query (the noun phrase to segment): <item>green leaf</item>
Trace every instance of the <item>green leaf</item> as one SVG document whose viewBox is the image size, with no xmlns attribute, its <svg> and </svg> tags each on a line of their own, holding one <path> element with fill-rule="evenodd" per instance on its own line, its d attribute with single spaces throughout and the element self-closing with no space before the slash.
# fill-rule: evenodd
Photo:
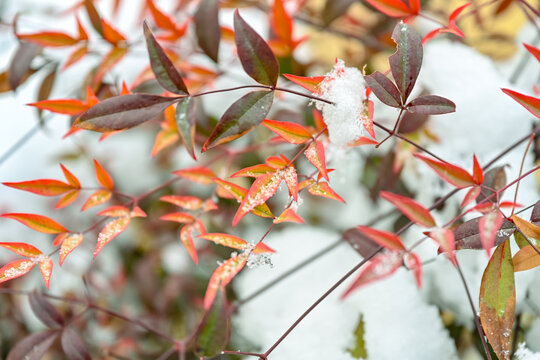
<svg viewBox="0 0 540 360">
<path fill-rule="evenodd" d="M 82 114 L 73 125 L 84 129 L 101 132 L 105 132 L 125 129 L 138 125 L 155 117 L 165 110 L 165 108 L 177 101 L 181 98 L 165 97 L 147 94 L 129 94 L 110 98 L 100 102 Z"/>
<path fill-rule="evenodd" d="M 182 95 L 186 95 L 189 94 L 188 90 L 183 81 L 182 77 L 170 59 L 154 37 L 145 20 L 143 24 L 145 38 L 152 70 L 155 75 L 157 80 L 162 87 L 171 92 Z"/>
<path fill-rule="evenodd" d="M 279 73 L 279 65 L 277 60 L 269 46 L 262 37 L 257 34 L 243 19 L 237 9 L 234 14 L 234 32 L 238 55 L 245 72 L 257 82 L 265 85 L 276 86 L 277 80 Z"/>
<path fill-rule="evenodd" d="M 194 145 L 196 128 L 196 108 L 195 99 L 191 97 L 187 97 L 181 100 L 177 105 L 175 116 L 178 131 L 187 150 L 192 157 L 192 158 L 196 160 L 194 149 Z"/>
<path fill-rule="evenodd" d="M 225 349 L 229 339 L 230 333 L 230 316 L 227 306 L 225 294 L 223 289 L 220 289 L 215 298 L 212 305 L 205 314 L 196 332 L 196 345 L 195 352 L 200 357 L 210 357 L 218 354 Z"/>
<path fill-rule="evenodd" d="M 512 328 L 515 315 L 515 304 L 516 300 L 515 296 L 514 269 L 510 249 L 510 243 L 507 239 L 505 242 L 499 245 L 493 254 L 484 272 L 481 285 L 479 302 L 480 308 L 480 319 L 488 340 L 497 356 L 501 360 L 509 360 L 511 351 Z"/>
<path fill-rule="evenodd" d="M 221 29 L 219 23 L 219 0 L 202 0 L 194 16 L 195 28 L 199 46 L 214 62 L 218 63 L 218 57 L 219 45 L 221 37 Z"/>
<path fill-rule="evenodd" d="M 355 342 L 354 343 L 354 347 L 347 350 L 353 358 L 358 359 L 367 359 L 368 357 L 366 346 L 364 338 L 365 330 L 365 323 L 363 319 L 363 315 L 361 313 L 359 321 L 354 333 Z"/>
<path fill-rule="evenodd" d="M 414 28 L 400 21 L 393 30 L 392 39 L 397 43 L 397 51 L 389 59 L 392 74 L 402 97 L 404 104 L 414 86 L 421 68 L 423 53 L 421 38 Z"/>
<path fill-rule="evenodd" d="M 350 6 L 356 1 L 354 0 L 326 0 L 325 6 L 322 15 L 323 21 L 325 25 L 328 25 L 336 19 L 341 16 L 345 14 Z"/>
<path fill-rule="evenodd" d="M 448 113 L 455 112 L 456 107 L 454 103 L 448 99 L 439 96 L 433 95 L 425 95 L 417 98 L 413 100 L 407 104 L 407 111 L 414 113 L 417 113 L 429 115 L 445 114 Z"/>
<path fill-rule="evenodd" d="M 264 120 L 270 109 L 274 96 L 273 91 L 254 91 L 245 95 L 235 102 L 228 108 L 219 121 L 214 130 L 203 146 L 201 151 L 204 152 L 208 149 L 217 145 L 231 141 L 242 136 L 246 133 L 250 131 Z"/>
<path fill-rule="evenodd" d="M 399 91 L 392 81 L 383 74 L 377 71 L 368 76 L 363 76 L 367 84 L 380 101 L 387 105 L 394 107 L 400 107 L 401 103 L 401 99 Z"/>
</svg>

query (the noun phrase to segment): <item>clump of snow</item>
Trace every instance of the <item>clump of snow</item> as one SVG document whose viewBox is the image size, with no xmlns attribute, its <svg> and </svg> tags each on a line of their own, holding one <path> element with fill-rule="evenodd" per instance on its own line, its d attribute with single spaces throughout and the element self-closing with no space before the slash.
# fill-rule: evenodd
<svg viewBox="0 0 540 360">
<path fill-rule="evenodd" d="M 536 352 L 533 352 L 526 347 L 524 343 L 520 343 L 515 353 L 516 359 L 517 360 L 540 360 L 540 353 Z"/>
<path fill-rule="evenodd" d="M 434 359 L 457 359 L 454 343 L 443 326 L 436 307 L 428 304 L 423 300 L 415 284 L 411 273 L 402 269 L 389 279 L 370 285 L 353 293 L 344 301 L 339 299 L 351 281 L 339 288 L 327 298 L 294 329 L 269 357 L 273 359 L 327 359 L 348 360 L 353 358 L 347 349 L 354 348 L 355 341 L 354 332 L 363 313 L 366 347 L 369 359 L 383 360 L 388 359 L 423 360 Z M 349 245 L 342 243 L 319 259 L 252 300 L 242 305 L 234 319 L 240 335 L 263 350 L 267 350 L 305 310 L 344 274 L 362 259 Z M 243 271 L 233 283 L 240 299 L 247 296 L 339 238 L 339 234 L 322 228 L 304 226 L 288 228 L 280 232 L 271 233 L 266 242 L 280 251 L 273 258 L 275 268 L 262 267 Z"/>
<path fill-rule="evenodd" d="M 356 68 L 346 67 L 342 60 L 337 59 L 334 67 L 332 71 L 326 75 L 326 79 L 320 83 L 318 96 L 335 104 L 330 104 L 319 101 L 316 102 L 316 108 L 322 112 L 324 121 L 327 125 L 331 142 L 337 145 L 345 145 L 355 140 L 363 134 L 363 126 L 362 119 L 365 115 L 366 111 L 364 103 L 366 99 L 365 93 L 366 89 L 364 79 L 362 73 Z"/>
</svg>

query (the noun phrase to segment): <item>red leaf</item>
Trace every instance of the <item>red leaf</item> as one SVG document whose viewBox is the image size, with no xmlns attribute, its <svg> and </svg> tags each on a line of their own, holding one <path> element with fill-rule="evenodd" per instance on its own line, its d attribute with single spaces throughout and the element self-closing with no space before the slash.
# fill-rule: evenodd
<svg viewBox="0 0 540 360">
<path fill-rule="evenodd" d="M 422 263 L 420 259 L 416 253 L 408 253 L 404 258 L 406 265 L 409 269 L 413 271 L 417 285 L 418 289 L 422 287 Z"/>
<path fill-rule="evenodd" d="M 523 44 L 528 51 L 540 62 L 540 49 L 535 47 L 528 44 L 523 43 Z"/>
<path fill-rule="evenodd" d="M 234 277 L 246 265 L 249 254 L 247 253 L 243 253 L 229 259 L 223 263 L 215 270 L 210 279 L 204 299 L 204 306 L 206 310 L 210 308 L 219 288 L 225 287 Z"/>
<path fill-rule="evenodd" d="M 218 178 L 214 178 L 214 182 L 218 185 L 218 193 L 220 197 L 228 198 L 235 198 L 238 202 L 242 202 L 249 190 L 235 184 Z M 267 205 L 263 203 L 263 204 L 256 206 L 251 212 L 255 215 L 268 218 L 272 218 L 274 217 Z M 226 197 L 223 192 L 231 196 Z"/>
<path fill-rule="evenodd" d="M 442 179 L 455 186 L 459 188 L 467 187 L 475 184 L 473 177 L 466 171 L 460 167 L 453 165 L 449 163 L 444 163 L 430 158 L 418 153 L 414 153 L 413 155 L 424 162 L 434 170 Z"/>
<path fill-rule="evenodd" d="M 160 200 L 170 203 L 185 209 L 191 210 L 195 210 L 200 208 L 203 204 L 203 200 L 194 196 L 185 196 L 169 195 L 160 197 Z"/>
<path fill-rule="evenodd" d="M 242 250 L 248 248 L 249 244 L 245 241 L 239 237 L 224 233 L 206 233 L 197 236 L 200 238 L 211 241 L 217 244 L 236 249 Z"/>
<path fill-rule="evenodd" d="M 99 190 L 95 192 L 87 199 L 87 200 L 81 209 L 81 211 L 84 211 L 92 207 L 100 205 L 110 200 L 112 196 L 112 192 L 108 190 Z"/>
<path fill-rule="evenodd" d="M 318 87 L 321 82 L 325 80 L 325 76 L 305 77 L 289 74 L 283 74 L 284 77 L 307 90 L 315 94 L 319 93 L 319 89 Z"/>
<path fill-rule="evenodd" d="M 168 15 L 156 7 L 153 0 L 147 0 L 147 5 L 156 24 L 159 28 L 173 32 L 177 31 L 176 30 L 176 23 L 171 16 Z"/>
<path fill-rule="evenodd" d="M 198 258 L 197 254 L 196 249 L 193 242 L 193 232 L 195 229 L 195 227 L 193 223 L 192 224 L 188 224 L 184 226 L 180 229 L 180 239 L 182 243 L 185 247 L 195 264 L 198 264 Z"/>
<path fill-rule="evenodd" d="M 25 257 L 34 258 L 42 255 L 41 251 L 35 247 L 29 244 L 17 242 L 2 242 L 0 245 L 2 247 L 12 251 L 20 255 Z"/>
<path fill-rule="evenodd" d="M 329 180 L 328 173 L 326 168 L 326 164 L 324 146 L 321 141 L 316 141 L 311 143 L 304 153 L 307 159 L 318 169 L 320 173 L 327 181 Z"/>
<path fill-rule="evenodd" d="M 435 220 L 433 218 L 430 213 L 430 211 L 420 204 L 413 200 L 409 198 L 384 191 L 380 191 L 380 196 L 394 205 L 404 214 L 411 220 L 417 224 L 421 226 L 430 228 L 436 226 Z"/>
<path fill-rule="evenodd" d="M 291 222 L 301 224 L 305 223 L 304 222 L 304 220 L 298 215 L 296 213 L 293 209 L 289 208 L 287 208 L 278 217 L 273 220 L 274 223 Z"/>
<path fill-rule="evenodd" d="M 392 251 L 406 251 L 405 247 L 399 237 L 393 233 L 374 229 L 367 226 L 358 226 L 357 229 L 367 236 L 370 239 L 380 245 Z"/>
<path fill-rule="evenodd" d="M 77 43 L 78 40 L 67 34 L 59 32 L 42 32 L 30 34 L 15 34 L 19 39 L 34 43 L 43 47 L 58 47 L 71 46 Z"/>
<path fill-rule="evenodd" d="M 36 261 L 23 259 L 21 260 L 17 260 L 7 264 L 0 269 L 0 283 L 22 276 L 28 272 L 36 265 Z"/>
<path fill-rule="evenodd" d="M 460 206 L 462 208 L 463 208 L 476 199 L 481 192 L 482 190 L 483 189 L 479 186 L 474 186 L 468 191 L 463 200 Z"/>
<path fill-rule="evenodd" d="M 503 222 L 504 218 L 500 211 L 496 211 L 485 215 L 481 217 L 478 224 L 479 224 L 480 240 L 481 238 L 482 245 L 485 250 L 487 254 L 488 258 L 491 257 L 491 250 L 494 246 L 495 239 L 498 232 Z"/>
<path fill-rule="evenodd" d="M 44 279 L 46 287 L 49 288 L 50 278 L 52 273 L 53 265 L 53 260 L 48 257 L 46 257 L 39 262 L 39 268 L 42 275 Z"/>
<path fill-rule="evenodd" d="M 79 233 L 75 234 L 71 234 L 64 238 L 59 253 L 59 263 L 61 267 L 63 263 L 64 262 L 66 257 L 82 243 L 83 239 L 83 234 Z"/>
<path fill-rule="evenodd" d="M 127 48 L 123 47 L 115 46 L 104 56 L 94 78 L 93 83 L 95 85 L 99 85 L 102 80 L 103 76 L 111 70 L 116 64 L 122 60 L 127 53 Z"/>
<path fill-rule="evenodd" d="M 56 113 L 69 115 L 76 116 L 87 110 L 89 106 L 80 100 L 76 99 L 58 99 L 54 100 L 45 100 L 27 104 L 27 105 L 35 107 L 39 109 L 46 110 Z"/>
<path fill-rule="evenodd" d="M 183 212 L 177 212 L 175 213 L 169 213 L 164 215 L 160 217 L 160 220 L 168 221 L 172 221 L 180 223 L 187 224 L 195 221 L 195 219 L 191 214 Z"/>
<path fill-rule="evenodd" d="M 313 195 L 321 196 L 336 200 L 345 203 L 345 199 L 344 201 L 334 190 L 330 188 L 329 184 L 326 182 L 317 182 L 312 185 L 308 188 L 308 192 Z"/>
<path fill-rule="evenodd" d="M 107 223 L 98 236 L 98 241 L 94 253 L 94 258 L 96 257 L 106 244 L 107 244 L 125 230 L 129 224 L 131 219 L 130 216 L 124 216 L 115 219 Z"/>
<path fill-rule="evenodd" d="M 282 180 L 282 172 L 279 170 L 275 172 L 266 174 L 257 178 L 248 191 L 248 192 L 242 201 L 234 217 L 232 224 L 235 226 L 245 215 L 256 207 L 264 203 L 275 194 Z"/>
<path fill-rule="evenodd" d="M 4 182 L 3 185 L 37 194 L 44 196 L 57 196 L 65 193 L 73 189 L 72 186 L 61 181 L 50 179 L 40 179 L 38 180 L 27 181 L 19 182 Z"/>
<path fill-rule="evenodd" d="M 292 45 L 292 40 L 293 24 L 291 16 L 287 12 L 284 7 L 283 0 L 274 0 L 274 4 L 270 16 L 270 24 L 273 31 L 279 39 L 283 41 L 284 43 Z"/>
<path fill-rule="evenodd" d="M 484 180 L 484 176 L 482 168 L 478 162 L 478 161 L 475 155 L 473 155 L 473 178 L 474 182 L 478 185 L 482 185 L 482 184 Z"/>
<path fill-rule="evenodd" d="M 383 279 L 391 275 L 402 265 L 403 259 L 403 253 L 395 252 L 387 252 L 376 256 L 369 261 L 369 263 L 360 270 L 356 278 L 350 286 L 341 297 L 342 300 L 359 288 L 375 281 Z"/>
<path fill-rule="evenodd" d="M 114 183 L 111 177 L 108 173 L 96 159 L 94 159 L 94 163 L 95 167 L 96 177 L 98 181 L 104 188 L 112 191 L 114 188 Z"/>
<path fill-rule="evenodd" d="M 284 139 L 288 142 L 294 144 L 302 144 L 306 142 L 311 139 L 311 135 L 308 129 L 302 125 L 291 122 L 285 121 L 278 121 L 265 119 L 262 123 L 263 125 Z"/>
<path fill-rule="evenodd" d="M 9 218 L 16 220 L 29 227 L 37 231 L 44 233 L 52 234 L 56 234 L 64 232 L 68 232 L 68 230 L 61 225 L 55 221 L 47 217 L 40 215 L 35 214 L 17 213 L 8 213 L 0 215 L 0 217 L 4 217 Z"/>
<path fill-rule="evenodd" d="M 386 15 L 392 17 L 400 18 L 407 17 L 413 15 L 418 15 L 420 8 L 420 0 L 408 0 L 404 1 L 400 0 L 366 0 L 368 3 Z"/>
<path fill-rule="evenodd" d="M 439 228 L 427 233 L 423 233 L 425 234 L 434 240 L 440 245 L 442 249 L 447 255 L 452 263 L 457 267 L 457 259 L 455 253 L 455 239 L 454 234 L 451 230 Z"/>
<path fill-rule="evenodd" d="M 188 168 L 174 171 L 173 174 L 177 175 L 177 176 L 185 178 L 198 183 L 205 184 L 211 184 L 216 176 L 213 171 L 206 167 L 194 167 L 192 168 Z"/>
<path fill-rule="evenodd" d="M 456 20 L 463 10 L 472 4 L 472 2 L 469 2 L 457 8 L 450 14 L 448 27 L 450 31 L 451 32 L 457 35 L 457 36 L 464 37 L 463 33 L 456 24 Z"/>
<path fill-rule="evenodd" d="M 510 96 L 524 107 L 536 117 L 540 119 L 540 98 L 525 95 L 514 91 L 509 89 L 502 88 L 501 90 L 506 94 Z"/>
<path fill-rule="evenodd" d="M 289 166 L 283 170 L 283 179 L 285 182 L 287 186 L 290 195 L 294 201 L 298 201 L 298 178 L 296 170 L 294 166 L 292 165 Z"/>
</svg>

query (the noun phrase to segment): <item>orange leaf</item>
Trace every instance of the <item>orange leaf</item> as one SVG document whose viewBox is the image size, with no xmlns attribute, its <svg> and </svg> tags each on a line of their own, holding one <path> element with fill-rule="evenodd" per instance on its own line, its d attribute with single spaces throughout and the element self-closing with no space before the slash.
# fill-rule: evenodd
<svg viewBox="0 0 540 360">
<path fill-rule="evenodd" d="M 278 121 L 265 119 L 262 123 L 263 125 L 284 139 L 288 142 L 294 144 L 302 144 L 306 142 L 311 139 L 311 134 L 307 128 L 299 124 L 291 122 L 285 121 Z"/>
<path fill-rule="evenodd" d="M 410 198 L 398 195 L 385 191 L 381 191 L 380 194 L 381 197 L 390 202 L 395 206 L 405 215 L 411 220 L 417 224 L 421 226 L 430 228 L 436 226 L 436 224 L 428 209 L 423 206 Z"/>
<path fill-rule="evenodd" d="M 77 26 L 79 35 L 78 40 L 88 40 L 88 34 L 86 30 L 82 24 L 78 16 L 76 16 Z"/>
<path fill-rule="evenodd" d="M 540 62 L 540 49 L 535 47 L 528 44 L 523 43 L 523 44 L 528 51 Z"/>
<path fill-rule="evenodd" d="M 176 32 L 176 24 L 174 20 L 169 16 L 156 7 L 153 0 L 147 0 L 147 5 L 157 26 L 164 30 L 168 30 L 172 32 Z"/>
<path fill-rule="evenodd" d="M 177 176 L 185 178 L 198 183 L 205 184 L 210 184 L 213 182 L 213 178 L 216 176 L 213 171 L 206 167 L 194 167 L 192 168 L 188 168 L 174 171 L 173 174 L 177 175 Z"/>
<path fill-rule="evenodd" d="M 308 188 L 308 192 L 313 195 L 326 197 L 332 199 L 345 203 L 345 202 L 334 190 L 330 188 L 329 184 L 326 182 L 319 182 L 312 185 Z"/>
<path fill-rule="evenodd" d="M 130 216 L 123 216 L 115 219 L 107 223 L 98 236 L 97 244 L 94 253 L 94 258 L 96 257 L 106 244 L 107 244 L 125 230 L 129 224 L 131 219 Z"/>
<path fill-rule="evenodd" d="M 304 222 L 304 220 L 298 215 L 296 213 L 293 209 L 289 208 L 287 208 L 278 217 L 273 220 L 274 223 L 291 222 L 301 224 L 305 223 Z"/>
<path fill-rule="evenodd" d="M 172 221 L 180 223 L 187 224 L 195 221 L 195 219 L 191 214 L 183 212 L 177 212 L 175 213 L 169 213 L 164 215 L 160 217 L 160 220 L 168 221 Z"/>
<path fill-rule="evenodd" d="M 514 223 L 526 236 L 531 237 L 535 239 L 540 240 L 540 227 L 530 222 L 524 220 L 516 215 L 513 215 L 511 218 Z"/>
<path fill-rule="evenodd" d="M 70 67 L 72 65 L 76 63 L 81 60 L 84 56 L 88 54 L 88 49 L 87 45 L 82 45 L 84 46 L 77 47 L 67 58 L 67 59 L 61 69 L 63 71 Z"/>
<path fill-rule="evenodd" d="M 57 196 L 65 193 L 73 189 L 72 186 L 61 181 L 50 179 L 40 179 L 38 180 L 27 181 L 19 182 L 4 182 L 3 185 L 37 194 L 44 196 Z"/>
<path fill-rule="evenodd" d="M 21 260 L 17 260 L 7 264 L 0 269 L 0 283 L 19 277 L 27 273 L 36 265 L 36 261 L 23 259 Z"/>
<path fill-rule="evenodd" d="M 72 190 L 67 193 L 59 200 L 55 206 L 56 210 L 67 206 L 73 203 L 78 197 L 80 193 L 80 190 Z"/>
<path fill-rule="evenodd" d="M 359 288 L 368 284 L 385 278 L 393 274 L 403 263 L 403 253 L 397 252 L 389 252 L 380 254 L 372 258 L 367 265 L 360 270 L 356 278 L 350 286 L 341 297 L 342 300 Z"/>
<path fill-rule="evenodd" d="M 61 247 L 59 253 L 59 263 L 61 267 L 63 263 L 64 262 L 66 257 L 76 248 L 82 243 L 83 239 L 83 234 L 79 233 L 75 234 L 71 234 L 66 237 L 62 242 Z"/>
<path fill-rule="evenodd" d="M 112 190 L 114 189 L 114 183 L 111 177 L 108 173 L 96 159 L 94 159 L 94 163 L 95 167 L 96 177 L 98 181 L 105 189 Z"/>
<path fill-rule="evenodd" d="M 208 240 L 221 245 L 236 249 L 242 250 L 248 248 L 249 244 L 245 241 L 239 237 L 224 233 L 207 233 L 199 235 L 198 234 L 198 238 Z"/>
<path fill-rule="evenodd" d="M 93 83 L 97 85 L 100 83 L 104 75 L 108 72 L 119 62 L 120 62 L 127 53 L 127 48 L 123 47 L 119 47 L 115 46 L 104 56 L 102 61 L 96 73 Z"/>
<path fill-rule="evenodd" d="M 473 155 L 473 178 L 474 182 L 478 185 L 482 185 L 484 178 L 484 176 L 482 168 L 479 163 L 475 155 Z"/>
<path fill-rule="evenodd" d="M 127 207 L 119 205 L 115 205 L 107 208 L 98 212 L 98 215 L 101 216 L 118 217 L 131 216 L 130 211 Z"/>
<path fill-rule="evenodd" d="M 264 203 L 275 194 L 282 180 L 282 172 L 279 170 L 275 172 L 266 174 L 257 178 L 248 191 L 245 197 L 242 201 L 233 219 L 232 225 L 235 226 L 245 215 L 256 207 Z"/>
<path fill-rule="evenodd" d="M 246 265 L 249 254 L 247 253 L 243 253 L 229 259 L 223 263 L 215 270 L 210 279 L 204 299 L 204 305 L 205 309 L 209 309 L 211 306 L 217 292 L 219 288 L 225 287 L 234 277 Z"/>
<path fill-rule="evenodd" d="M 536 267 L 540 266 L 540 256 L 531 245 L 527 245 L 519 250 L 514 256 L 512 260 L 514 267 L 514 272 L 529 270 Z M 539 251 L 538 247 L 536 247 Z"/>
<path fill-rule="evenodd" d="M 298 200 L 298 178 L 297 173 L 295 167 L 291 165 L 292 166 L 289 166 L 283 170 L 283 179 L 285 182 L 287 186 L 289 193 L 289 195 L 293 198 L 294 202 Z"/>
<path fill-rule="evenodd" d="M 374 145 L 378 144 L 378 141 L 375 140 L 368 137 L 362 136 L 360 137 L 349 144 L 350 147 L 353 147 L 365 145 Z"/>
<path fill-rule="evenodd" d="M 60 166 L 63 172 L 65 178 L 72 187 L 75 188 L 80 189 L 81 185 L 78 179 L 62 164 L 60 164 Z"/>
<path fill-rule="evenodd" d="M 420 8 L 420 0 L 409 0 L 405 1 L 399 0 L 366 0 L 367 2 L 381 12 L 388 16 L 393 17 L 400 18 L 407 17 L 413 15 L 418 15 Z"/>
<path fill-rule="evenodd" d="M 455 253 L 455 239 L 454 234 L 451 230 L 439 228 L 427 233 L 423 233 L 428 236 L 434 240 L 440 245 L 442 249 L 447 255 L 452 263 L 457 267 L 457 259 Z"/>
<path fill-rule="evenodd" d="M 35 247 L 29 244 L 17 242 L 1 242 L 0 246 L 16 253 L 20 255 L 25 257 L 32 258 L 37 257 L 42 255 L 41 251 Z"/>
<path fill-rule="evenodd" d="M 277 36 L 280 39 L 287 44 L 292 44 L 292 40 L 293 24 L 292 19 L 286 11 L 284 7 L 283 0 L 274 0 L 274 4 L 271 12 L 270 23 L 273 31 Z"/>
<path fill-rule="evenodd" d="M 268 252 L 273 253 L 275 252 L 275 250 L 271 248 L 264 243 L 263 242 L 259 242 L 255 247 L 253 250 L 254 255 L 255 254 L 268 253 Z"/>
<path fill-rule="evenodd" d="M 64 232 L 68 232 L 68 230 L 61 225 L 55 221 L 47 217 L 41 215 L 21 213 L 8 213 L 0 215 L 2 217 L 10 218 L 16 220 L 29 227 L 37 231 L 44 233 L 52 234 L 56 234 Z"/>
<path fill-rule="evenodd" d="M 414 153 L 413 155 L 424 162 L 429 166 L 444 180 L 458 188 L 469 187 L 467 186 L 475 185 L 475 182 L 472 176 L 465 170 L 460 167 L 451 164 L 438 161 L 418 153 Z"/>
<path fill-rule="evenodd" d="M 290 161 L 283 155 L 278 156 L 271 156 L 266 159 L 266 164 L 272 168 L 278 170 L 278 169 L 282 169 L 288 165 Z"/>
<path fill-rule="evenodd" d="M 512 97 L 516 101 L 524 107 L 536 117 L 540 119 L 540 98 L 525 95 L 514 91 L 509 89 L 502 88 L 501 90 L 506 94 Z"/>
<path fill-rule="evenodd" d="M 180 230 L 180 237 L 181 241 L 187 250 L 190 256 L 196 265 L 197 263 L 198 265 L 198 258 L 196 250 L 194 245 L 193 240 L 192 234 L 195 229 L 195 228 L 194 224 L 190 224 L 183 226 Z"/>
<path fill-rule="evenodd" d="M 82 205 L 81 211 L 84 211 L 92 207 L 100 205 L 110 200 L 112 196 L 112 192 L 108 190 L 99 190 L 95 192 L 87 199 L 87 200 L 83 206 Z"/>
<path fill-rule="evenodd" d="M 232 196 L 228 198 L 235 198 L 238 202 L 242 202 L 249 190 L 235 184 L 218 178 L 214 178 L 214 182 L 218 185 L 218 194 L 223 188 L 222 194 L 219 196 L 224 197 L 223 191 Z M 255 207 L 251 212 L 255 215 L 268 218 L 272 218 L 274 217 L 270 210 L 266 204 L 262 204 Z"/>
<path fill-rule="evenodd" d="M 318 169 L 321 174 L 327 181 L 329 180 L 328 173 L 326 167 L 325 153 L 323 144 L 319 141 L 314 141 L 316 142 L 311 143 L 304 153 L 307 159 Z"/>
<path fill-rule="evenodd" d="M 200 209 L 204 202 L 201 199 L 194 196 L 183 196 L 169 195 L 160 197 L 160 200 L 166 202 L 170 203 L 185 209 L 192 210 Z"/>
<path fill-rule="evenodd" d="M 367 226 L 358 226 L 357 229 L 370 239 L 381 246 L 382 246 L 389 250 L 394 251 L 406 251 L 405 247 L 399 237 L 393 233 L 374 229 Z"/>
<path fill-rule="evenodd" d="M 76 116 L 85 111 L 90 107 L 80 100 L 76 99 L 57 99 L 55 100 L 45 100 L 27 104 L 27 105 L 36 107 L 36 108 L 50 111 L 54 113 L 64 114 L 74 116 Z"/>
<path fill-rule="evenodd" d="M 30 34 L 15 34 L 19 39 L 34 43 L 43 47 L 58 47 L 71 46 L 77 43 L 79 41 L 67 34 L 59 32 L 46 32 L 42 32 Z"/>
<path fill-rule="evenodd" d="M 289 74 L 283 74 L 284 77 L 307 90 L 315 94 L 319 93 L 318 85 L 325 79 L 325 76 L 305 77 Z"/>
<path fill-rule="evenodd" d="M 257 178 L 270 172 L 274 172 L 276 170 L 275 169 L 265 164 L 256 164 L 258 165 L 251 166 L 240 170 L 230 175 L 230 178 L 241 177 L 252 177 Z"/>
<path fill-rule="evenodd" d="M 120 42 L 126 40 L 126 37 L 115 28 L 109 23 L 105 20 L 101 18 L 101 23 L 103 30 L 103 35 L 106 41 L 115 46 Z"/>
<path fill-rule="evenodd" d="M 46 287 L 49 288 L 50 278 L 52 273 L 53 265 L 53 260 L 48 257 L 46 257 L 39 262 L 39 268 L 42 275 L 44 279 Z"/>
<path fill-rule="evenodd" d="M 179 135 L 176 130 L 164 129 L 159 132 L 156 136 L 154 144 L 151 152 L 151 156 L 154 157 L 161 151 L 167 147 L 171 146 L 179 140 Z"/>
</svg>

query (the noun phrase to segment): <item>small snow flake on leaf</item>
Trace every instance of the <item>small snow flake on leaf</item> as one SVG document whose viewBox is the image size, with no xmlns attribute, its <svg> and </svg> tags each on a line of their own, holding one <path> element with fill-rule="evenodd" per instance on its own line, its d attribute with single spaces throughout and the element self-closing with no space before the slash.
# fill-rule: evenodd
<svg viewBox="0 0 540 360">
<path fill-rule="evenodd" d="M 75 233 L 77 234 L 70 234 L 62 240 L 60 251 L 59 254 L 59 265 L 62 266 L 63 262 L 64 262 L 66 257 L 82 243 L 83 239 L 83 234 L 79 233 Z"/>
<path fill-rule="evenodd" d="M 2 247 L 12 251 L 22 256 L 32 258 L 36 258 L 42 255 L 41 251 L 35 247 L 29 244 L 18 242 L 2 242 L 0 245 Z"/>
<path fill-rule="evenodd" d="M 193 240 L 193 233 L 196 229 L 196 228 L 193 222 L 182 227 L 180 230 L 179 236 L 182 243 L 195 264 L 198 264 L 198 257 L 195 246 Z"/>
<path fill-rule="evenodd" d="M 115 205 L 107 208 L 98 212 L 98 215 L 101 216 L 117 217 L 130 216 L 130 211 L 127 207 L 119 205 Z"/>
<path fill-rule="evenodd" d="M 202 207 L 204 203 L 202 199 L 194 196 L 185 196 L 169 195 L 160 197 L 160 200 L 166 202 L 170 203 L 185 209 L 192 210 L 196 210 Z"/>
<path fill-rule="evenodd" d="M 206 310 L 210 308 L 219 288 L 223 288 L 233 279 L 235 275 L 241 271 L 246 264 L 250 253 L 241 253 L 230 258 L 223 263 L 215 270 L 210 279 L 204 299 L 204 306 Z"/>
<path fill-rule="evenodd" d="M 100 205 L 110 200 L 112 196 L 112 192 L 108 190 L 99 190 L 95 192 L 87 199 L 87 200 L 83 206 L 82 205 L 81 211 L 84 211 L 92 207 Z"/>
<path fill-rule="evenodd" d="M 98 236 L 97 244 L 94 253 L 94 258 L 96 257 L 106 244 L 107 244 L 121 233 L 126 229 L 130 222 L 131 218 L 130 216 L 122 216 L 109 221 L 101 231 Z"/>
<path fill-rule="evenodd" d="M 292 165 L 291 165 L 287 167 L 282 171 L 283 176 L 283 180 L 284 180 L 287 186 L 290 195 L 294 201 L 298 201 L 298 178 L 296 170 L 294 166 Z"/>
<path fill-rule="evenodd" d="M 49 257 L 45 257 L 39 261 L 39 268 L 45 282 L 46 287 L 49 288 L 50 278 L 52 273 L 53 265 L 53 261 Z"/>
<path fill-rule="evenodd" d="M 227 198 L 233 198 L 241 203 L 244 199 L 248 192 L 248 190 L 240 186 L 235 184 L 218 178 L 214 178 L 214 182 L 218 185 L 218 193 L 222 191 L 221 197 L 225 197 L 223 193 L 224 191 L 232 197 Z M 252 213 L 258 216 L 269 218 L 274 218 L 272 213 L 266 204 L 262 204 L 257 206 L 251 210 Z M 223 191 L 219 190 L 222 189 Z"/>
<path fill-rule="evenodd" d="M 19 277 L 27 273 L 36 265 L 36 261 L 23 259 L 21 260 L 17 260 L 7 264 L 0 269 L 0 283 Z"/>
<path fill-rule="evenodd" d="M 276 171 L 274 170 L 276 169 L 266 164 L 258 164 L 240 170 L 230 175 L 230 178 L 241 177 L 252 177 L 257 178 L 268 173 Z"/>
<path fill-rule="evenodd" d="M 224 233 L 207 233 L 199 235 L 198 234 L 198 238 L 205 239 L 224 246 L 236 249 L 242 250 L 248 248 L 249 244 L 244 240 L 236 236 Z"/>
<path fill-rule="evenodd" d="M 320 173 L 327 181 L 329 180 L 328 173 L 326 168 L 326 164 L 324 146 L 321 141 L 314 141 L 307 148 L 304 153 L 307 159 L 318 169 Z"/>
<path fill-rule="evenodd" d="M 17 213 L 7 213 L 0 215 L 0 217 L 10 218 L 16 220 L 29 227 L 39 232 L 50 234 L 57 234 L 69 231 L 64 227 L 55 221 L 45 216 L 35 214 Z"/>
<path fill-rule="evenodd" d="M 313 195 L 321 196 L 336 200 L 345 203 L 345 200 L 338 195 L 329 185 L 328 182 L 323 181 L 312 184 L 308 189 L 308 192 Z"/>
</svg>

